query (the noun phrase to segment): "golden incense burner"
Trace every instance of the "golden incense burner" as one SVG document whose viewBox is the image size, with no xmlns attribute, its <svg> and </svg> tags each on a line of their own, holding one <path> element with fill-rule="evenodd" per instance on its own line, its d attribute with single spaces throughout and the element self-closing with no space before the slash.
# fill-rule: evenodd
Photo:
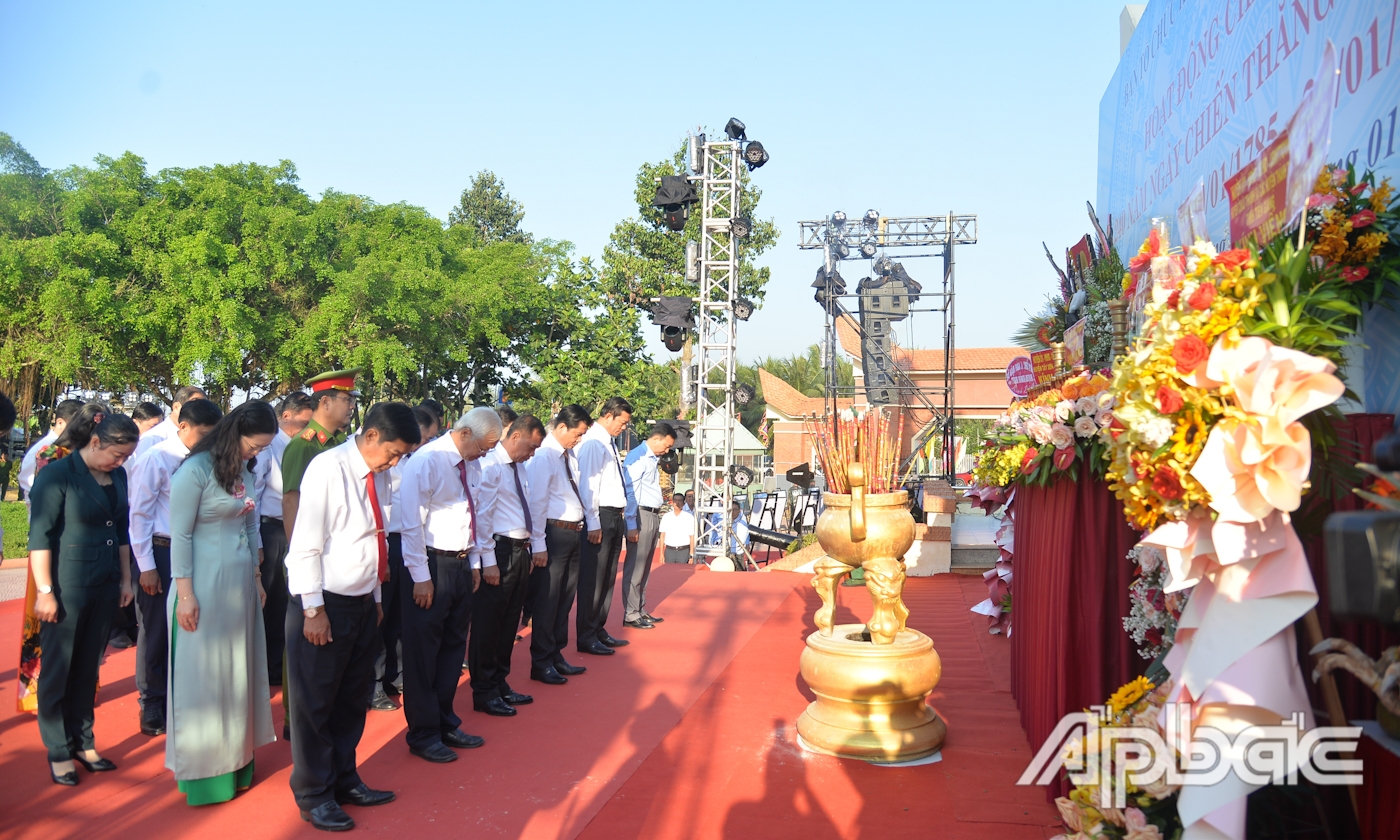
<svg viewBox="0 0 1400 840">
<path fill-rule="evenodd" d="M 866 495 L 863 467 L 859 462 L 846 465 L 850 494 L 827 493 L 816 533 L 826 556 L 817 562 L 813 582 L 824 604 L 814 616 L 818 631 L 809 635 L 800 662 L 800 674 L 817 697 L 796 721 L 803 742 L 814 751 L 878 763 L 898 763 L 926 757 L 939 750 L 946 735 L 946 725 L 925 701 L 941 677 L 941 662 L 930 637 L 906 627 L 908 611 L 901 599 L 905 576 L 903 558 L 913 543 L 914 529 L 906 491 Z M 867 588 L 875 605 L 869 624 L 832 625 L 838 583 L 858 567 L 864 569 Z"/>
</svg>

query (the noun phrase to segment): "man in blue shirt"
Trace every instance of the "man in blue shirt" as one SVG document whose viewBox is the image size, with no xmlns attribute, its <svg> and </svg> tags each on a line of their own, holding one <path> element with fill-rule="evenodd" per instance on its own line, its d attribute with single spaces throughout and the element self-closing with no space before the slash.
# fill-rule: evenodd
<svg viewBox="0 0 1400 840">
<path fill-rule="evenodd" d="M 647 440 L 630 451 L 625 460 L 625 468 L 636 499 L 638 536 L 636 541 L 627 543 L 623 574 L 624 626 L 649 630 L 662 620 L 645 612 L 645 589 L 659 533 L 660 519 L 666 509 L 666 502 L 659 481 L 659 458 L 670 452 L 675 442 L 675 430 L 667 423 L 656 423 L 650 430 Z"/>
</svg>

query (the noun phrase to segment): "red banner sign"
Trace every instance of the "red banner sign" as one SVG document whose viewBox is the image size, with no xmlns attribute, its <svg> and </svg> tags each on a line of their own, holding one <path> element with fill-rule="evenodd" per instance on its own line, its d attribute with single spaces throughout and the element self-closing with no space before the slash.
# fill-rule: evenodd
<svg viewBox="0 0 1400 840">
<path fill-rule="evenodd" d="M 1057 373 L 1053 350 L 1047 349 L 1032 352 L 1030 358 L 1033 369 L 1033 374 L 1037 385 L 1051 381 Z"/>
<path fill-rule="evenodd" d="M 1288 171 L 1290 158 L 1288 132 L 1284 131 L 1261 154 L 1224 183 L 1229 196 L 1231 240 L 1235 247 L 1241 247 L 1250 235 L 1254 235 L 1259 242 L 1267 241 L 1280 231 L 1290 214 L 1287 204 Z"/>
</svg>

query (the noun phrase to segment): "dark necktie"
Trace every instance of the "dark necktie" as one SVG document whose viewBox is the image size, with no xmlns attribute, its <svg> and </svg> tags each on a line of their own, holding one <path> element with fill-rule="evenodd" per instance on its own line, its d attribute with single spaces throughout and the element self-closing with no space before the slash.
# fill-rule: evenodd
<svg viewBox="0 0 1400 840">
<path fill-rule="evenodd" d="M 524 517 L 525 529 L 533 534 L 531 513 L 523 490 L 516 463 L 512 461 L 510 465 L 512 470 L 516 492 L 522 506 Z"/>
<path fill-rule="evenodd" d="M 470 550 L 474 547 L 477 541 L 477 526 L 473 500 L 467 479 L 465 460 L 459 462 L 458 467 L 459 474 L 465 493 L 468 506 L 469 514 L 471 518 L 471 528 L 472 544 L 467 548 Z"/>
<path fill-rule="evenodd" d="M 614 454 L 614 463 L 617 468 L 624 496 L 626 491 L 627 481 L 622 464 L 622 458 L 614 442 L 610 440 L 610 445 Z"/>
<path fill-rule="evenodd" d="M 385 584 L 389 579 L 388 554 L 387 538 L 384 528 L 382 508 L 379 503 L 375 479 L 375 473 L 371 471 L 367 477 L 367 487 L 368 497 L 373 510 L 373 515 L 376 528 L 376 535 L 378 555 L 377 574 L 380 582 Z"/>
<path fill-rule="evenodd" d="M 571 470 L 569 460 L 569 454 L 566 449 L 562 454 L 564 462 L 566 476 L 571 487 L 580 504 L 580 506 L 586 508 L 583 504 L 579 490 Z"/>
</svg>

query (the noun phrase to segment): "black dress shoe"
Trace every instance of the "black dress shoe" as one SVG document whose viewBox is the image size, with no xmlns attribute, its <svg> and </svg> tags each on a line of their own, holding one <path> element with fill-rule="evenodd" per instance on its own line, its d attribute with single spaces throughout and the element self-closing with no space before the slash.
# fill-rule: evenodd
<svg viewBox="0 0 1400 840">
<path fill-rule="evenodd" d="M 374 693 L 369 706 L 370 709 L 378 711 L 397 711 L 398 707 L 381 688 Z"/>
<path fill-rule="evenodd" d="M 643 613 L 642 617 L 654 623 L 659 623 L 664 622 L 664 618 L 654 616 L 649 614 Z"/>
<path fill-rule="evenodd" d="M 600 642 L 594 642 L 587 646 L 581 646 L 578 648 L 579 652 L 592 654 L 594 655 L 609 656 L 615 653 L 613 649 Z"/>
<path fill-rule="evenodd" d="M 500 697 L 504 702 L 512 706 L 530 705 L 533 701 L 533 696 L 525 695 L 512 691 Z"/>
<path fill-rule="evenodd" d="M 600 636 L 601 643 L 609 647 L 616 648 L 626 646 L 631 643 L 627 640 L 622 640 L 611 636 L 604 631 Z"/>
<path fill-rule="evenodd" d="M 143 734 L 150 736 L 156 736 L 165 734 L 166 730 L 166 723 L 163 715 L 158 710 L 142 711 L 140 722 L 140 729 Z"/>
<path fill-rule="evenodd" d="M 557 672 L 566 676 L 573 676 L 586 672 L 587 668 L 583 666 L 574 666 L 561 658 L 556 663 L 554 667 Z"/>
<path fill-rule="evenodd" d="M 516 716 L 517 710 L 498 696 L 482 702 L 477 702 L 473 704 L 474 711 L 483 712 L 489 715 L 505 717 Z"/>
<path fill-rule="evenodd" d="M 464 733 L 460 728 L 442 733 L 442 742 L 448 746 L 461 749 L 469 749 L 481 747 L 485 742 L 483 737 Z"/>
<path fill-rule="evenodd" d="M 410 747 L 411 754 L 433 763 L 447 763 L 457 760 L 457 754 L 442 743 L 435 743 L 423 748 Z"/>
<path fill-rule="evenodd" d="M 624 626 L 639 629 L 654 629 L 656 625 L 651 621 L 643 617 L 638 619 L 630 621 L 624 621 Z"/>
<path fill-rule="evenodd" d="M 109 639 L 109 646 L 118 649 L 128 649 L 135 646 L 136 642 L 129 637 L 125 632 L 119 632 L 113 634 Z"/>
<path fill-rule="evenodd" d="M 301 810 L 300 815 L 302 820 L 309 822 L 317 829 L 327 831 L 351 831 L 355 826 L 354 820 L 347 814 L 343 810 L 338 803 L 333 800 L 322 804 L 310 810 Z"/>
<path fill-rule="evenodd" d="M 395 792 L 370 789 L 362 782 L 356 787 L 338 794 L 335 800 L 341 804 L 351 804 L 363 807 L 369 807 L 383 804 L 393 801 L 396 797 Z"/>
<path fill-rule="evenodd" d="M 116 770 L 117 766 L 110 760 L 106 758 L 100 758 L 95 762 L 90 762 L 79 754 L 73 754 L 72 759 L 81 765 L 89 772 L 103 772 Z"/>
<path fill-rule="evenodd" d="M 64 786 L 76 786 L 79 782 L 77 773 L 75 769 L 61 775 L 57 774 L 53 769 L 52 764 L 49 764 L 52 782 Z"/>
<path fill-rule="evenodd" d="M 552 685 L 561 685 L 568 682 L 567 678 L 562 676 L 555 668 L 552 667 L 539 670 L 532 670 L 530 679 Z"/>
</svg>

